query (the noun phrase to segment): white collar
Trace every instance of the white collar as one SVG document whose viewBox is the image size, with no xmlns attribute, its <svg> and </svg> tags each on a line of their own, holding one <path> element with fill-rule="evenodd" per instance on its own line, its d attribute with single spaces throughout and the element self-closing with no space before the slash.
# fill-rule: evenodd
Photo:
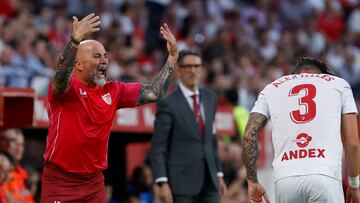
<svg viewBox="0 0 360 203">
<path fill-rule="evenodd" d="M 192 91 L 183 85 L 181 81 L 179 82 L 179 86 L 185 97 L 190 97 L 194 95 L 194 94 L 199 96 L 200 95 L 199 90 L 198 86 L 197 88 L 196 86 L 195 92 Z"/>
</svg>

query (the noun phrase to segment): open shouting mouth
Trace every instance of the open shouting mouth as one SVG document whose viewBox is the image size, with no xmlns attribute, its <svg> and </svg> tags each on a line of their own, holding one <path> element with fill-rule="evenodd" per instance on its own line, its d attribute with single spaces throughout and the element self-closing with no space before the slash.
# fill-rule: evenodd
<svg viewBox="0 0 360 203">
<path fill-rule="evenodd" d="M 107 68 L 104 66 L 99 65 L 97 69 L 97 73 L 96 73 L 99 78 L 106 78 L 107 72 Z"/>
</svg>

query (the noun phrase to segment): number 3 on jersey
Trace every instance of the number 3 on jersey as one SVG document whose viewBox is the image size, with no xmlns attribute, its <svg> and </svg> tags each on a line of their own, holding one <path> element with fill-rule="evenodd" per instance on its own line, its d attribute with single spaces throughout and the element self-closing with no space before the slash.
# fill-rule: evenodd
<svg viewBox="0 0 360 203">
<path fill-rule="evenodd" d="M 305 113 L 301 114 L 300 110 L 295 110 L 290 112 L 290 116 L 292 121 L 298 124 L 304 124 L 312 120 L 313 120 L 316 115 L 316 104 L 313 99 L 316 95 L 316 88 L 314 85 L 310 84 L 302 84 L 294 87 L 290 90 L 289 95 L 290 96 L 294 96 L 298 95 L 300 91 L 305 91 L 305 96 L 301 97 L 298 99 L 299 105 L 304 106 L 305 106 Z"/>
</svg>

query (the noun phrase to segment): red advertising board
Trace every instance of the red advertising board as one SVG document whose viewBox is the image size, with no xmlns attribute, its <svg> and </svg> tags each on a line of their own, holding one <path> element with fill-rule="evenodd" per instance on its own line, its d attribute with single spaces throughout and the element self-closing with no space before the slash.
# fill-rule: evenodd
<svg viewBox="0 0 360 203">
<path fill-rule="evenodd" d="M 155 117 L 156 109 L 156 104 L 152 103 L 147 105 L 141 106 L 134 108 L 127 108 L 118 110 L 115 116 L 112 131 L 117 132 L 144 133 L 151 133 L 153 130 L 153 125 Z M 232 106 L 219 106 L 216 115 L 216 119 L 215 124 L 217 131 L 217 135 L 233 135 L 235 131 L 235 128 L 232 115 Z M 35 101 L 35 128 L 48 128 L 48 119 L 46 106 L 47 104 L 46 97 L 37 97 Z"/>
</svg>

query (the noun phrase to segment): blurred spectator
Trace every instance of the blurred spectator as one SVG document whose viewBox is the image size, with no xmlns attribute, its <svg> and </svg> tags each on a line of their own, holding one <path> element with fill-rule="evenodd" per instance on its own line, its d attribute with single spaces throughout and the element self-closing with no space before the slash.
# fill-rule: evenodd
<svg viewBox="0 0 360 203">
<path fill-rule="evenodd" d="M 334 42 L 338 40 L 343 32 L 345 27 L 345 23 L 343 18 L 342 17 L 340 12 L 336 10 L 335 9 L 332 3 L 332 1 L 326 0 L 325 4 L 325 8 L 324 11 L 319 14 L 317 21 L 319 31 L 321 31 L 326 37 L 329 42 Z"/>
<path fill-rule="evenodd" d="M 266 61 L 271 61 L 275 56 L 277 52 L 277 48 L 274 43 L 274 42 L 270 40 L 269 35 L 267 30 L 263 30 L 258 32 L 259 37 L 259 45 L 258 50 L 262 58 Z"/>
<path fill-rule="evenodd" d="M 118 203 L 118 201 L 112 198 L 113 193 L 113 189 L 112 185 L 106 184 L 105 186 L 106 202 L 107 203 Z"/>
<path fill-rule="evenodd" d="M 136 14 L 135 11 L 134 7 L 131 3 L 127 2 L 125 2 L 121 5 L 120 10 L 121 16 L 119 17 L 119 21 L 124 35 L 125 37 L 125 43 L 127 46 L 131 46 L 133 42 L 132 38 L 135 30 L 134 22 L 134 18 Z"/>
<path fill-rule="evenodd" d="M 233 106 L 233 116 L 235 123 L 236 129 L 236 133 L 237 137 L 235 139 L 241 141 L 243 137 L 245 130 L 246 125 L 248 121 L 249 111 L 245 108 L 239 105 L 238 102 L 239 99 L 237 98 L 239 97 L 238 92 L 235 88 L 227 90 L 225 95 L 227 99 Z"/>
<path fill-rule="evenodd" d="M 70 34 L 68 30 L 66 29 L 68 28 L 66 25 L 67 22 L 64 16 L 56 16 L 54 21 L 54 26 L 49 30 L 47 38 L 48 38 L 50 44 L 56 48 L 56 49 L 60 49 L 64 46 L 66 45 L 68 38 Z"/>
<path fill-rule="evenodd" d="M 323 34 L 316 30 L 316 24 L 315 20 L 311 18 L 312 19 L 307 20 L 304 25 L 304 30 L 299 31 L 299 42 L 305 49 L 310 55 L 317 55 L 324 51 L 326 47 L 326 40 Z"/>
<path fill-rule="evenodd" d="M 1 2 L 0 13 L 0 19 L 1 19 L 5 18 L 3 19 L 9 18 L 13 16 L 15 14 L 16 10 L 14 3 L 14 1 L 10 0 L 4 0 Z"/>
<path fill-rule="evenodd" d="M 148 26 L 147 26 L 145 39 L 146 43 L 146 48 L 145 50 L 147 54 L 149 54 L 153 52 L 156 48 L 162 47 L 161 40 L 158 34 L 158 29 L 160 26 L 163 15 L 167 6 L 170 2 L 170 0 L 147 0 L 146 2 L 146 6 L 148 13 Z"/>
<path fill-rule="evenodd" d="M 2 151 L 0 151 L 0 202 L 3 203 L 7 203 L 7 194 L 3 186 L 8 180 L 10 176 L 11 170 L 12 170 L 11 161 L 9 160 L 9 156 Z"/>
<path fill-rule="evenodd" d="M 283 16 L 282 20 L 285 27 L 292 28 L 297 26 L 303 22 L 311 13 L 311 10 L 307 3 L 307 1 L 301 0 L 284 0 L 280 7 L 280 11 L 282 16 Z"/>
<path fill-rule="evenodd" d="M 242 164 L 241 155 L 242 157 L 242 150 L 240 144 L 236 143 L 229 143 L 225 145 L 224 153 L 222 161 L 224 176 L 224 180 L 227 185 L 231 185 L 233 181 L 235 181 L 237 172 L 241 166 Z"/>
<path fill-rule="evenodd" d="M 10 58 L 8 57 L 10 56 L 6 56 L 12 53 L 11 52 L 9 48 L 1 41 L 1 38 L 0 41 L 0 88 L 5 86 L 6 78 L 6 72 L 3 68 L 4 63 L 7 63 L 6 59 Z"/>
<path fill-rule="evenodd" d="M 357 5 L 355 9 L 351 12 L 349 17 L 347 26 L 348 26 L 349 31 L 359 34 L 360 32 L 360 4 L 358 5 Z"/>
<path fill-rule="evenodd" d="M 325 10 L 325 5 L 327 1 L 328 1 L 335 10 L 338 11 L 342 9 L 341 6 L 340 1 L 336 0 L 335 1 L 331 0 L 307 0 L 308 2 L 309 7 L 316 13 L 319 13 Z"/>
<path fill-rule="evenodd" d="M 141 203 L 139 197 L 134 195 L 127 195 L 129 196 L 125 196 L 123 201 L 121 202 L 126 203 Z"/>
<path fill-rule="evenodd" d="M 3 69 L 5 69 L 6 75 L 6 85 L 13 87 L 24 87 L 22 88 L 29 87 L 31 79 L 34 75 L 39 75 L 44 76 L 50 78 L 54 72 L 47 68 L 41 63 L 37 57 L 35 57 L 31 51 L 31 43 L 30 39 L 26 37 L 14 43 L 16 48 L 10 56 L 9 60 L 9 64 L 4 65 Z"/>
<path fill-rule="evenodd" d="M 246 174 L 246 170 L 244 166 L 243 166 L 236 171 L 236 177 L 234 181 L 229 185 L 228 193 L 226 195 L 223 199 L 223 202 L 226 203 L 246 203 L 248 202 L 247 193 L 247 189 Z"/>
<path fill-rule="evenodd" d="M 0 152 L 0 184 L 3 184 L 7 179 L 10 174 L 9 174 L 11 166 L 10 165 L 10 161 L 6 155 L 5 156 L 4 152 Z"/>
<path fill-rule="evenodd" d="M 26 180 L 26 185 L 27 185 L 35 200 L 35 202 L 39 202 L 41 198 L 40 199 L 41 193 L 40 195 L 41 191 L 40 184 L 41 186 L 41 175 L 33 166 L 27 165 L 26 164 L 25 169 L 28 174 L 28 178 Z"/>
<path fill-rule="evenodd" d="M 20 163 L 23 157 L 25 141 L 24 136 L 21 130 L 17 128 L 11 128 L 4 131 L 1 136 L 5 139 L 7 139 L 9 144 L 7 146 L 7 151 L 13 158 L 15 162 L 15 167 L 11 174 L 11 178 L 3 186 L 4 190 L 9 193 L 9 196 L 13 199 L 20 202 L 25 202 L 30 203 L 34 202 L 33 195 L 25 183 L 29 176 L 28 174 Z"/>
<path fill-rule="evenodd" d="M 48 34 L 52 28 L 52 23 L 54 16 L 53 10 L 51 8 L 47 7 L 42 7 L 44 8 L 41 8 L 40 14 L 35 17 L 34 20 L 34 25 L 36 30 L 38 30 L 40 36 L 47 36 L 47 32 Z"/>
<path fill-rule="evenodd" d="M 153 187 L 154 185 L 154 179 L 152 171 L 150 167 L 144 164 L 139 166 L 134 169 L 133 174 L 130 181 L 126 187 L 126 196 L 130 196 L 132 195 L 137 197 L 141 203 L 154 203 L 156 199 Z"/>
<path fill-rule="evenodd" d="M 345 52 L 344 45 L 341 43 L 339 42 L 335 44 L 334 45 L 327 53 L 326 60 L 336 73 L 339 74 L 345 66 Z"/>
<path fill-rule="evenodd" d="M 344 63 L 342 69 L 341 67 L 341 71 L 337 72 L 339 76 L 346 80 L 352 87 L 358 84 L 359 82 L 360 75 L 359 72 L 359 68 L 356 63 L 356 60 L 355 55 L 353 52 L 347 51 L 343 54 L 345 54 L 344 59 Z"/>
</svg>

